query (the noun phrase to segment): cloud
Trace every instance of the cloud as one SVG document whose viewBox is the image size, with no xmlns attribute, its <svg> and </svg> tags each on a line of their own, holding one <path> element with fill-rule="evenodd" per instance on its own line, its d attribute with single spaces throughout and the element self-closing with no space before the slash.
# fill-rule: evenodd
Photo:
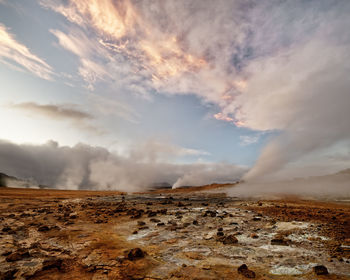
<svg viewBox="0 0 350 280">
<path fill-rule="evenodd" d="M 83 144 L 78 144 L 72 147 L 59 146 L 57 142 L 51 141 L 43 145 L 16 144 L 0 140 L 0 171 L 24 179 L 30 179 L 36 183 L 55 188 L 78 189 L 108 189 L 128 191 L 141 190 L 150 187 L 156 183 L 168 182 L 176 187 L 183 185 L 199 185 L 214 182 L 231 182 L 239 179 L 247 168 L 232 164 L 224 163 L 178 164 L 169 163 L 166 159 L 171 158 L 175 155 L 191 154 L 195 151 L 173 146 L 165 149 L 166 145 L 152 142 L 147 143 L 143 146 L 137 147 L 138 151 L 131 150 L 129 155 L 121 155 L 109 152 L 107 149 Z M 159 147 L 159 151 L 154 151 Z M 153 156 L 149 157 L 150 152 Z M 194 152 L 197 154 L 202 152 Z"/>
<path fill-rule="evenodd" d="M 346 63 L 349 59 L 350 36 L 347 27 L 349 23 L 350 2 L 345 0 L 333 2 L 316 1 L 155 1 L 150 4 L 136 1 L 61 1 L 41 0 L 42 5 L 63 15 L 70 24 L 67 32 L 53 31 L 61 46 L 80 57 L 79 73 L 91 90 L 98 81 L 108 81 L 123 90 L 145 96 L 154 91 L 164 94 L 195 94 L 205 102 L 216 104 L 218 111 L 213 118 L 233 123 L 237 126 L 257 131 L 272 132 L 276 134 L 263 150 L 255 166 L 244 178 L 251 180 L 267 177 L 284 168 L 288 168 L 308 155 L 319 153 L 349 139 L 349 109 L 350 101 L 349 68 Z"/>
<path fill-rule="evenodd" d="M 130 106 L 120 101 L 115 100 L 108 98 L 91 93 L 87 96 L 90 104 L 99 115 L 104 115 L 106 116 L 111 115 L 116 116 L 135 124 L 139 123 L 141 117 L 139 113 Z"/>
<path fill-rule="evenodd" d="M 27 102 L 25 103 L 12 104 L 8 107 L 15 109 L 23 111 L 28 113 L 32 115 L 37 115 L 46 118 L 54 120 L 64 121 L 68 121 L 78 128 L 90 131 L 94 133 L 102 133 L 101 129 L 91 124 L 95 117 L 92 115 L 84 111 L 82 111 L 76 108 L 76 105 L 70 104 L 61 105 L 45 104 L 39 104 L 32 102 Z"/>
<path fill-rule="evenodd" d="M 117 3 L 109 0 L 96 2 L 90 1 L 71 1 L 58 3 L 48 0 L 40 2 L 44 8 L 49 8 L 60 13 L 70 22 L 76 24 L 69 27 L 67 33 L 57 30 L 50 31 L 57 37 L 61 46 L 79 56 L 81 61 L 79 72 L 82 78 L 87 82 L 90 89 L 94 89 L 94 84 L 102 80 L 117 81 L 130 91 L 146 95 L 144 91 L 149 92 L 153 90 L 171 93 L 187 93 L 201 89 L 206 99 L 210 100 L 212 94 L 222 89 L 224 97 L 229 87 L 220 75 L 220 69 L 215 69 L 215 65 L 209 65 L 207 56 L 205 48 L 198 49 L 187 46 L 186 38 L 182 36 L 190 26 L 185 26 L 180 30 L 171 30 L 175 26 L 160 26 L 160 22 L 165 23 L 164 16 L 170 16 L 173 10 L 181 7 L 174 7 L 168 2 L 165 8 L 166 15 L 162 15 L 159 10 L 155 20 L 151 17 L 148 5 L 137 5 L 128 1 L 121 1 Z M 199 15 L 200 19 L 205 20 L 209 14 L 206 12 Z M 178 22 L 189 15 L 180 13 Z M 191 13 L 196 12 L 188 4 Z M 94 63 L 94 67 L 90 67 L 88 62 Z M 227 9 L 221 4 L 221 11 Z M 157 5 L 151 9 L 159 9 Z M 220 22 L 215 26 L 219 28 Z"/>
<path fill-rule="evenodd" d="M 135 145 L 131 150 L 129 157 L 137 161 L 148 162 L 169 162 L 174 159 L 179 158 L 190 156 L 206 156 L 210 154 L 205 151 L 194 149 L 185 148 L 170 144 L 168 142 L 151 139 L 142 143 Z"/>
<path fill-rule="evenodd" d="M 254 136 L 240 136 L 241 143 L 239 143 L 243 146 L 245 146 L 253 144 L 258 142 L 260 137 L 261 136 L 258 135 Z"/>
<path fill-rule="evenodd" d="M 52 80 L 53 74 L 52 68 L 43 60 L 35 55 L 24 45 L 15 40 L 14 34 L 13 36 L 4 25 L 0 23 L 0 62 L 1 62 L 20 70 L 25 70 L 41 78 L 48 80 Z"/>
</svg>

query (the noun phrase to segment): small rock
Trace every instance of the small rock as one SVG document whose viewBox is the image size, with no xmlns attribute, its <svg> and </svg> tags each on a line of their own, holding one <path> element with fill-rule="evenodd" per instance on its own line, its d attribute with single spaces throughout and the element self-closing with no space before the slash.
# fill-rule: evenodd
<svg viewBox="0 0 350 280">
<path fill-rule="evenodd" d="M 9 280 L 16 279 L 15 276 L 15 275 L 18 271 L 18 269 L 11 269 L 13 270 L 9 270 L 5 272 L 0 272 L 0 279 Z"/>
<path fill-rule="evenodd" d="M 284 246 L 288 246 L 288 244 L 287 240 L 280 238 L 276 238 L 271 240 L 271 245 L 277 245 Z"/>
<path fill-rule="evenodd" d="M 140 226 L 138 230 L 145 230 L 150 228 L 147 226 L 142 226 L 141 228 Z"/>
<path fill-rule="evenodd" d="M 70 213 L 69 216 L 70 219 L 76 219 L 78 216 L 76 212 L 72 212 L 74 213 Z"/>
<path fill-rule="evenodd" d="M 137 224 L 139 226 L 144 226 L 146 223 L 143 221 L 138 221 Z"/>
<path fill-rule="evenodd" d="M 126 257 L 127 259 L 132 261 L 133 260 L 139 259 L 144 257 L 145 255 L 145 253 L 139 248 L 134 248 L 126 252 Z"/>
<path fill-rule="evenodd" d="M 47 270 L 49 269 L 56 268 L 60 270 L 62 265 L 62 259 L 58 259 L 58 258 L 53 257 L 45 260 L 44 259 L 43 266 L 42 270 Z"/>
<path fill-rule="evenodd" d="M 224 237 L 223 236 L 222 243 L 226 245 L 234 244 L 238 243 L 238 239 L 233 235 L 229 235 Z"/>
<path fill-rule="evenodd" d="M 51 230 L 50 229 L 47 225 L 43 225 L 39 227 L 38 230 L 38 231 L 43 232 Z"/>
<path fill-rule="evenodd" d="M 158 210 L 157 212 L 163 215 L 166 215 L 167 213 L 167 209 L 160 209 L 162 210 Z"/>
<path fill-rule="evenodd" d="M 8 232 L 12 230 L 11 227 L 7 226 L 5 226 L 4 228 L 3 226 L 2 232 Z"/>
<path fill-rule="evenodd" d="M 255 233 L 253 233 L 249 236 L 254 239 L 256 239 L 260 237 Z"/>
<path fill-rule="evenodd" d="M 150 211 L 148 214 L 148 217 L 153 217 L 157 215 L 157 212 Z"/>
<path fill-rule="evenodd" d="M 318 266 L 313 267 L 313 270 L 316 275 L 328 275 L 328 270 L 325 266 L 321 265 L 316 265 Z"/>
<path fill-rule="evenodd" d="M 8 262 L 12 262 L 24 259 L 30 257 L 29 251 L 24 249 L 20 249 L 15 252 L 12 253 L 6 257 L 6 261 Z"/>
<path fill-rule="evenodd" d="M 242 264 L 238 269 L 238 273 L 243 275 L 244 277 L 249 278 L 255 278 L 255 276 L 256 276 L 254 271 L 248 269 L 247 265 L 246 264 Z"/>
</svg>

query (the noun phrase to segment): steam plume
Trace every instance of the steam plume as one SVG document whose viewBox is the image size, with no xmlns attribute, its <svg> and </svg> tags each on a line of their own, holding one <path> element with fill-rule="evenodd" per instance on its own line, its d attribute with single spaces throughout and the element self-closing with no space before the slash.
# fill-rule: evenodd
<svg viewBox="0 0 350 280">
<path fill-rule="evenodd" d="M 174 164 L 166 162 L 164 154 L 172 156 L 187 153 L 191 154 L 202 152 L 189 149 L 180 148 L 176 151 L 174 147 L 167 148 L 163 145 L 151 143 L 143 146 L 141 151 L 136 149 L 127 156 L 123 156 L 109 152 L 107 149 L 83 144 L 78 144 L 73 147 L 59 146 L 57 142 L 51 141 L 43 145 L 20 145 L 0 140 L 0 170 L 5 173 L 19 178 L 30 179 L 39 184 L 54 188 L 75 189 L 90 189 L 134 191 L 152 187 L 154 183 L 160 183 L 167 182 L 177 187 L 185 185 L 195 186 L 215 182 L 231 182 L 239 179 L 247 168 L 226 163 Z"/>
</svg>

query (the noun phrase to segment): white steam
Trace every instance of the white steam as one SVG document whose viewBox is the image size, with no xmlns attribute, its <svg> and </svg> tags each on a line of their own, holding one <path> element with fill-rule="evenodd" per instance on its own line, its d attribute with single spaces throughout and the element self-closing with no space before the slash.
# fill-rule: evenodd
<svg viewBox="0 0 350 280">
<path fill-rule="evenodd" d="M 54 188 L 71 189 L 89 189 L 135 191 L 150 188 L 156 183 L 169 183 L 177 187 L 186 185 L 194 186 L 216 182 L 232 182 L 239 179 L 247 169 L 243 167 L 227 163 L 172 164 L 164 160 L 174 156 L 188 154 L 201 154 L 205 152 L 152 142 L 131 151 L 129 156 L 123 156 L 109 152 L 107 149 L 83 144 L 78 144 L 73 147 L 59 146 L 57 142 L 52 141 L 42 145 L 20 145 L 0 140 L 0 171 L 19 178 L 33 181 L 39 184 Z"/>
<path fill-rule="evenodd" d="M 281 195 L 295 195 L 302 196 L 305 198 L 314 198 L 335 199 L 333 198 L 349 201 L 350 195 L 350 168 L 337 173 L 328 175 L 293 179 L 294 180 L 289 180 L 269 182 L 248 182 L 239 184 L 228 190 L 228 194 L 232 196 L 247 197 L 254 197 L 262 199 L 265 198 L 270 198 Z"/>
</svg>

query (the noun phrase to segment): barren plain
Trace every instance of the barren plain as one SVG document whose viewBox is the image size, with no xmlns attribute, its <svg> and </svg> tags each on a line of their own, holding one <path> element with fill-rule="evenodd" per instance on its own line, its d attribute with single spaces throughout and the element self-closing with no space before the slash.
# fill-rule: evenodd
<svg viewBox="0 0 350 280">
<path fill-rule="evenodd" d="M 189 279 L 350 279 L 350 204 L 345 202 L 305 200 L 299 197 L 283 197 L 272 200 L 245 199 L 227 196 L 225 192 L 225 186 L 209 186 L 209 187 L 128 194 L 116 192 L 72 191 L 20 189 L 4 188 L 0 190 L 0 279 Z"/>
</svg>

